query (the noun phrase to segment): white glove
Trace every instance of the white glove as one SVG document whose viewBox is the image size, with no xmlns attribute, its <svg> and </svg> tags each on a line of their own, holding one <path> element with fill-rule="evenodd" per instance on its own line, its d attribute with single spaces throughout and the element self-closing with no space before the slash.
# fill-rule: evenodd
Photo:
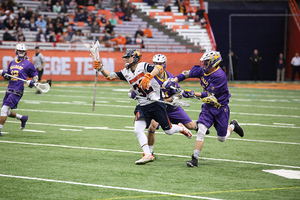
<svg viewBox="0 0 300 200">
<path fill-rule="evenodd" d="M 0 70 L 0 74 L 2 75 L 3 71 L 4 70 Z"/>
<path fill-rule="evenodd" d="M 31 80 L 30 80 L 26 81 L 26 82 L 28 86 L 28 87 L 32 88 L 34 86 L 34 82 Z"/>
</svg>

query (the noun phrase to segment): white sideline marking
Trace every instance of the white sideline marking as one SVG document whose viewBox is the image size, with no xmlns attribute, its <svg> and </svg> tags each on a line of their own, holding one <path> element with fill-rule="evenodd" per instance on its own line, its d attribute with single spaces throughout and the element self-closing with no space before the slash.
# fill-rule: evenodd
<svg viewBox="0 0 300 200">
<path fill-rule="evenodd" d="M 9 134 L 9 132 L 1 132 L 1 134 Z"/>
<path fill-rule="evenodd" d="M 65 125 L 53 124 L 41 123 L 27 122 L 27 124 L 40 125 L 48 126 L 61 127 L 79 128 L 91 130 L 92 129 L 99 130 L 97 129 L 103 130 L 114 131 L 133 132 L 134 127 L 126 126 L 124 127 L 127 128 L 132 128 L 130 129 L 117 129 L 106 127 L 89 127 L 70 125 Z M 275 141 L 257 140 L 249 139 L 233 138 L 229 137 L 228 140 L 236 140 L 256 142 L 271 143 L 285 144 L 300 145 L 300 143 L 287 142 Z M 18 123 L 20 122 L 14 121 L 5 121 L 8 123 Z M 213 138 L 217 138 L 216 136 L 212 136 L 206 135 L 205 137 Z M 156 134 L 166 134 L 163 132 L 157 131 Z M 178 135 L 182 136 L 182 134 L 176 133 L 173 135 Z M 248 123 L 247 125 L 249 125 Z M 300 128 L 299 126 L 298 128 Z"/>
<path fill-rule="evenodd" d="M 82 147 L 63 145 L 48 144 L 36 143 L 28 143 L 24 142 L 8 141 L 0 140 L 0 143 L 18 144 L 29 145 L 40 146 L 59 147 L 63 148 L 80 149 L 88 150 L 107 151 L 114 152 L 129 153 L 140 154 L 143 152 L 129 151 L 125 150 L 107 149 L 98 148 L 86 147 Z M 300 169 L 300 166 L 293 166 L 274 164 L 262 163 L 247 161 L 242 161 L 225 159 L 207 158 L 203 157 L 199 157 L 199 159 L 209 160 L 220 161 L 231 162 L 247 164 L 261 165 L 272 166 L 282 167 L 291 168 L 295 168 Z M 168 154 L 164 154 L 156 153 L 156 155 L 172 157 L 189 158 L 190 158 L 190 156 L 178 155 Z"/>
<path fill-rule="evenodd" d="M 37 130 L 23 129 L 22 131 L 32 132 L 45 133 L 46 131 Z"/>
<path fill-rule="evenodd" d="M 274 174 L 280 176 L 290 179 L 300 179 L 300 171 L 292 170 L 279 169 L 277 170 L 262 170 L 262 171 Z"/>
<path fill-rule="evenodd" d="M 10 175 L 0 174 L 1 177 L 16 178 L 22 179 L 33 180 L 49 182 L 62 183 L 75 185 L 88 186 L 94 187 L 105 188 L 121 190 L 133 191 L 147 193 L 161 194 L 165 195 L 176 196 L 191 198 L 198 199 L 216 200 L 220 200 L 222 199 L 211 198 L 207 197 L 195 196 L 180 194 L 166 192 L 156 191 L 147 190 L 131 188 L 121 187 L 110 186 L 94 184 L 68 181 L 57 180 L 40 178 L 33 177 L 19 176 Z"/>
<path fill-rule="evenodd" d="M 80 129 L 66 129 L 60 128 L 60 130 L 65 131 L 83 131 Z"/>
<path fill-rule="evenodd" d="M 295 124 L 291 124 L 281 123 L 274 123 L 272 124 L 279 125 L 291 126 L 295 126 Z"/>
</svg>

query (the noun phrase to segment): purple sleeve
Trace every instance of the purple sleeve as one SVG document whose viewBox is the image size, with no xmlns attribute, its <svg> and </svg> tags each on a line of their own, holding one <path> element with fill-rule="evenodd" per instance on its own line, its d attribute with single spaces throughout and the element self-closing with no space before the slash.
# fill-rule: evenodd
<svg viewBox="0 0 300 200">
<path fill-rule="evenodd" d="M 202 77 L 203 73 L 202 67 L 198 66 L 200 65 L 196 65 L 193 67 L 192 68 L 189 73 L 189 77 L 192 78 L 200 78 L 201 75 Z"/>
<path fill-rule="evenodd" d="M 33 77 L 38 75 L 38 73 L 33 64 L 31 62 L 29 65 L 28 72 L 28 76 L 29 78 L 33 78 Z"/>
</svg>

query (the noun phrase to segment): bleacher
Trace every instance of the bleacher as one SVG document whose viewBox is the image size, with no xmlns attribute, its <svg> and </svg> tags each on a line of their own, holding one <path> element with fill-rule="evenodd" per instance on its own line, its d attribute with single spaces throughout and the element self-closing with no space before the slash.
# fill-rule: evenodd
<svg viewBox="0 0 300 200">
<path fill-rule="evenodd" d="M 68 50 L 85 51 L 89 51 L 91 43 L 100 38 L 105 34 L 101 33 L 91 33 L 90 28 L 87 23 L 75 23 L 73 27 L 76 30 L 81 30 L 84 35 L 83 44 L 73 43 L 53 43 L 47 42 L 43 43 L 39 42 L 36 42 L 36 36 L 39 31 L 22 30 L 27 42 L 25 42 L 29 49 L 33 49 L 37 45 L 39 45 L 41 49 L 54 50 Z M 151 28 L 153 34 L 153 38 L 143 38 L 144 42 L 144 49 L 139 45 L 129 44 L 131 45 L 120 45 L 120 49 L 127 48 L 140 48 L 144 52 L 154 52 L 158 51 L 163 52 L 192 52 L 186 46 L 182 45 L 173 38 L 171 38 L 167 35 L 150 25 L 150 30 Z M 130 37 L 134 40 L 134 34 L 140 25 L 144 30 L 148 24 L 143 19 L 139 18 L 135 15 L 132 15 L 132 21 L 124 21 L 119 24 L 115 26 L 114 30 L 116 34 L 121 33 L 122 36 L 124 36 L 128 33 Z M 25 11 L 29 6 L 32 11 L 36 11 L 40 1 L 20 0 L 15 0 L 15 2 L 18 7 L 14 6 L 14 13 L 18 14 L 19 10 L 18 9 L 19 6 L 25 7 Z M 16 42 L 9 42 L 3 41 L 0 48 L 9 49 L 14 49 Z M 42 15 L 44 18 L 47 17 L 56 18 L 58 13 L 50 12 L 38 12 L 38 15 Z M 101 44 L 100 51 L 114 51 L 115 49 L 111 47 L 107 47 L 103 44 Z M 4 30 L 0 30 L 0 39 L 2 42 Z M 106 8 L 105 13 L 111 12 L 112 8 Z M 145 8 L 150 9 L 143 3 L 138 6 L 142 7 L 145 6 Z M 201 40 L 196 40 L 195 45 L 200 44 Z M 99 11 L 91 10 L 96 15 L 98 15 Z M 73 13 L 73 9 L 68 9 L 69 14 Z M 175 12 L 172 14 L 180 16 L 180 13 Z M 166 24 L 168 28 L 174 27 L 167 23 Z M 11 34 L 14 32 L 10 29 L 9 33 Z M 159 10 L 164 8 L 162 7 L 158 7 Z M 27 19 L 25 23 L 30 23 Z M 100 28 L 103 30 L 104 26 Z M 67 30 L 64 28 L 64 32 Z M 182 34 L 185 35 L 184 31 Z M 67 24 L 63 24 L 66 26 Z M 191 27 L 192 29 L 195 27 Z"/>
</svg>

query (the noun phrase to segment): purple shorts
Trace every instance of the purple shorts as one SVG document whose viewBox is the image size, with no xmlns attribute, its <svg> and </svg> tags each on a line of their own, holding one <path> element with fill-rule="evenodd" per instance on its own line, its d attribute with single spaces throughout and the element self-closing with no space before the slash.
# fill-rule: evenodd
<svg viewBox="0 0 300 200">
<path fill-rule="evenodd" d="M 215 128 L 218 136 L 226 136 L 227 132 L 228 124 L 230 115 L 230 111 L 228 105 L 220 107 L 219 109 L 216 108 L 212 105 L 204 103 L 201 108 L 202 110 L 197 121 L 197 123 L 201 123 L 205 125 L 209 129 L 213 124 Z"/>
<path fill-rule="evenodd" d="M 192 122 L 192 121 L 185 111 L 184 110 L 184 109 L 179 106 L 177 108 L 173 110 L 168 110 L 167 108 L 167 113 L 169 118 L 172 123 L 172 124 L 176 124 L 180 123 L 185 124 Z"/>
<path fill-rule="evenodd" d="M 22 96 L 17 95 L 13 93 L 6 92 L 5 97 L 4 96 L 2 107 L 5 105 L 8 106 L 12 107 L 10 108 L 12 109 L 16 109 L 19 102 Z"/>
</svg>

